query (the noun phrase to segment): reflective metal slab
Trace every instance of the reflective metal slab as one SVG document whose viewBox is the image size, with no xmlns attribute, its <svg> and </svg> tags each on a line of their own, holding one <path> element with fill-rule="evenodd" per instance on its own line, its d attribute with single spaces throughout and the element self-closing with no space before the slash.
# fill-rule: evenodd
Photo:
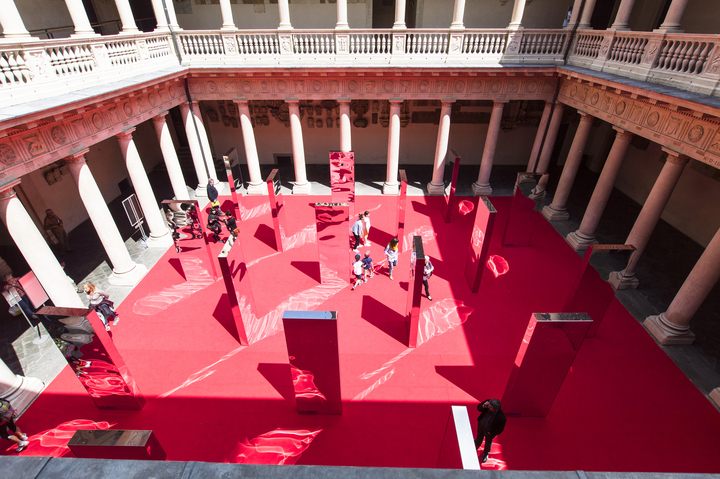
<svg viewBox="0 0 720 479">
<path fill-rule="evenodd" d="M 483 273 L 487 262 L 488 252 L 496 215 L 496 211 L 494 207 L 487 197 L 480 197 L 475 215 L 472 233 L 465 268 L 465 277 L 473 293 L 478 293 Z"/>
<path fill-rule="evenodd" d="M 417 347 L 418 341 L 418 329 L 421 307 L 422 290 L 423 286 L 422 281 L 425 263 L 425 258 L 423 245 L 421 236 L 413 236 L 413 242 L 416 258 L 414 268 L 411 262 L 410 275 L 408 285 L 408 291 L 406 309 L 406 324 L 409 340 L 407 345 L 411 348 Z"/>
<path fill-rule="evenodd" d="M 223 156 L 223 160 L 229 186 L 230 186 L 231 194 L 235 210 L 235 218 L 242 221 L 242 212 L 243 208 L 242 203 L 242 195 L 239 191 L 243 186 L 243 180 L 237 150 L 232 148 Z"/>
<path fill-rule="evenodd" d="M 58 347 L 98 408 L 103 409 L 142 409 L 145 404 L 145 400 L 109 334 L 95 311 L 91 309 L 69 308 L 60 308 L 45 306 L 37 312 L 42 315 L 50 315 L 42 321 Z"/>
<path fill-rule="evenodd" d="M 575 281 L 569 292 L 563 309 L 565 313 L 576 312 L 583 312 L 589 314 L 593 321 L 592 326 L 588 329 L 587 337 L 594 337 L 603 320 L 616 292 L 612 285 L 607 281 L 608 277 L 602 277 L 594 265 L 596 258 L 611 254 L 617 257 L 617 263 L 621 265 L 621 269 L 628 264 L 631 255 L 636 251 L 632 245 L 603 245 L 593 244 L 588 246 L 576 275 Z"/>
<path fill-rule="evenodd" d="M 250 344 L 250 339 L 247 331 L 255 329 L 251 321 L 256 320 L 254 295 L 252 289 L 251 273 L 247 266 L 244 256 L 240 239 L 235 239 L 231 234 L 219 255 L 218 260 L 227 292 L 232 314 L 238 334 L 239 343 L 246 346 Z"/>
<path fill-rule="evenodd" d="M 33 271 L 30 271 L 18 280 L 21 286 L 24 290 L 27 296 L 34 307 L 37 308 L 44 304 L 49 298 L 41 284 L 40 284 Z"/>
<path fill-rule="evenodd" d="M 205 212 L 200 208 L 197 200 L 186 200 L 182 201 L 178 200 L 163 200 L 161 204 L 176 205 L 186 204 L 194 206 L 198 216 L 199 227 L 205 243 L 206 251 L 213 275 L 213 278 L 217 279 L 218 277 L 217 269 L 213 254 L 208 240 L 208 233 L 203 225 L 207 224 Z M 188 226 L 191 232 L 190 239 L 193 239 L 192 227 Z"/>
<path fill-rule="evenodd" d="M 456 469 L 479 470 L 480 466 L 477 449 L 474 443 L 474 438 L 467 408 L 466 406 L 452 406 L 448 419 L 439 456 L 436 467 L 443 469 Z"/>
<path fill-rule="evenodd" d="M 337 329 L 337 311 L 285 311 L 283 315 L 283 323 L 298 413 L 303 414 L 342 414 L 339 355 Z"/>
<path fill-rule="evenodd" d="M 276 248 L 278 252 L 284 252 L 285 235 L 286 227 L 284 201 L 281 191 L 281 184 L 278 169 L 273 169 L 268 177 L 266 181 L 268 192 L 268 199 L 270 204 L 276 241 Z"/>
<path fill-rule="evenodd" d="M 151 430 L 88 430 L 78 429 L 67 444 L 69 449 L 79 458 L 112 459 L 141 460 L 166 460 L 166 453 Z"/>
<path fill-rule="evenodd" d="M 444 213 L 444 219 L 445 223 L 449 223 L 452 217 L 452 213 L 455 207 L 456 202 L 455 197 L 457 181 L 459 172 L 460 162 L 461 159 L 459 155 L 455 150 L 451 149 L 449 159 L 446 163 L 445 175 L 444 179 L 451 175 L 449 192 L 447 196 L 447 201 Z"/>
<path fill-rule="evenodd" d="M 355 185 L 354 156 L 354 152 L 345 152 L 333 151 L 329 153 L 330 167 L 331 191 L 331 203 L 347 203 L 349 206 L 349 216 L 352 218 L 356 217 L 354 211 L 355 203 Z"/>
<path fill-rule="evenodd" d="M 592 323 L 590 316 L 584 313 L 533 313 L 531 317 L 517 354 L 511 375 L 502 398 L 502 409 L 507 416 L 546 416 L 556 397 Z"/>
<path fill-rule="evenodd" d="M 337 272 L 338 277 L 346 281 L 353 277 L 352 272 L 352 261 L 354 254 L 351 249 L 349 231 L 349 205 L 345 203 L 315 203 L 318 255 L 321 271 L 325 268 Z M 320 275 L 328 278 L 332 276 Z"/>
<path fill-rule="evenodd" d="M 540 216 L 539 212 L 542 206 L 542 201 L 549 176 L 548 174 L 535 174 L 531 172 L 518 173 L 514 189 L 514 195 L 511 210 L 503 235 L 502 246 L 528 247 L 530 243 L 536 222 Z"/>
<path fill-rule="evenodd" d="M 403 252 L 404 242 L 405 244 L 404 238 L 406 206 L 407 190 L 407 178 L 405 169 L 399 170 L 400 184 L 400 189 L 397 201 L 397 229 L 396 236 L 399 241 L 399 246 L 400 252 Z"/>
</svg>

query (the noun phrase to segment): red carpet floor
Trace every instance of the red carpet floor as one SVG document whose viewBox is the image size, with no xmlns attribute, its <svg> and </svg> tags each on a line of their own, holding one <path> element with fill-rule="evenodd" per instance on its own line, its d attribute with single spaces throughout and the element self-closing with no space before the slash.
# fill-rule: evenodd
<svg viewBox="0 0 720 479">
<path fill-rule="evenodd" d="M 23 455 L 71 455 L 65 444 L 76 428 L 152 429 L 171 460 L 193 461 L 400 467 L 435 467 L 451 404 L 468 405 L 474 428 L 477 401 L 502 395 L 531 312 L 560 312 L 580 258 L 543 218 L 538 220 L 531 248 L 504 248 L 499 244 L 512 198 L 492 198 L 499 213 L 489 253 L 504 257 L 510 270 L 497 278 L 486 268 L 480 293 L 471 295 L 463 274 L 473 214 L 455 215 L 451 225 L 441 221 L 439 198 L 410 197 L 406 234 L 421 233 L 436 269 L 430 285 L 434 302 L 423 299 L 424 316 L 423 342 L 416 350 L 407 349 L 403 315 L 406 299 L 409 253 L 402 253 L 394 282 L 388 278 L 384 265 L 372 280 L 355 291 L 342 284 L 319 290 L 320 274 L 313 231 L 315 201 L 328 198 L 287 197 L 287 217 L 294 247 L 276 255 L 270 217 L 263 198 L 246 198 L 246 207 L 256 216 L 241 223 L 241 240 L 255 277 L 254 292 L 258 316 L 266 315 L 268 328 L 256 334 L 263 338 L 245 349 L 238 344 L 223 281 L 212 279 L 202 240 L 184 240 L 181 255 L 170 250 L 118 308 L 123 320 L 111 333 L 148 402 L 142 411 L 99 411 L 68 366 L 18 422 L 32 442 Z M 483 468 L 529 470 L 720 472 L 720 415 L 618 301 L 614 301 L 595 338 L 585 341 L 547 418 L 511 418 Z M 283 334 L 272 325 L 273 311 L 304 303 L 317 310 L 338 310 L 343 403 L 342 416 L 297 415 L 295 408 Z M 396 199 L 384 197 L 358 197 L 356 211 L 372 210 L 371 253 L 376 262 L 383 259 L 382 249 L 392 236 Z"/>
</svg>

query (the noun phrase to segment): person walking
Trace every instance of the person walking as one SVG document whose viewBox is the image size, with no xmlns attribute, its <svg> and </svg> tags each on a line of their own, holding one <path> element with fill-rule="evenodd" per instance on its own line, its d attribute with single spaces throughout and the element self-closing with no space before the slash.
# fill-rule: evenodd
<svg viewBox="0 0 720 479">
<path fill-rule="evenodd" d="M 423 271 L 423 284 L 425 289 L 426 297 L 432 302 L 432 298 L 429 293 L 429 289 L 428 280 L 432 276 L 434 269 L 430 257 L 426 255 L 425 259 L 425 263 Z"/>
<path fill-rule="evenodd" d="M 208 198 L 210 202 L 212 207 L 219 207 L 218 197 L 219 193 L 217 189 L 214 185 L 215 185 L 215 180 L 212 178 L 210 178 L 206 189 Z"/>
<path fill-rule="evenodd" d="M 105 325 L 106 331 L 110 330 L 109 320 L 112 316 L 114 327 L 119 323 L 119 316 L 112 308 L 115 304 L 109 300 L 109 294 L 101 290 L 97 289 L 93 283 L 86 283 L 83 287 L 89 301 L 89 306 L 95 310 Z"/>
<path fill-rule="evenodd" d="M 231 211 L 227 210 L 225 213 L 225 217 L 224 222 L 228 230 L 232 235 L 235 240 L 239 233 L 239 229 L 237 226 L 236 220 L 233 216 Z"/>
<path fill-rule="evenodd" d="M 25 291 L 20 284 L 18 278 L 13 277 L 10 273 L 3 278 L 5 283 L 3 290 L 3 294 L 6 296 L 10 296 L 19 306 L 27 317 L 33 319 L 39 319 L 38 317 L 31 308 L 29 300 Z"/>
<path fill-rule="evenodd" d="M 213 233 L 213 237 L 216 242 L 225 242 L 225 240 L 220 238 L 219 234 L 220 234 L 222 230 L 222 226 L 220 222 L 220 213 L 217 207 L 212 207 L 208 216 L 208 222 L 207 226 Z"/>
<path fill-rule="evenodd" d="M 393 267 L 397 266 L 398 254 L 398 245 L 399 241 L 398 238 L 392 238 L 386 247 L 384 253 L 387 257 L 389 270 L 389 278 L 393 281 Z"/>
<path fill-rule="evenodd" d="M 359 246 L 361 243 L 360 239 L 363 232 L 363 215 L 362 213 L 358 215 L 358 220 L 352 225 L 351 231 L 354 237 L 355 243 L 352 250 L 356 253 L 359 253 Z"/>
<path fill-rule="evenodd" d="M 478 404 L 477 409 L 480 413 L 478 420 L 478 427 L 475 442 L 476 447 L 479 448 L 484 440 L 485 444 L 482 455 L 482 463 L 486 462 L 488 458 L 494 438 L 503 432 L 506 424 L 506 417 L 504 413 L 501 409 L 501 402 L 497 399 L 489 399 Z"/>
<path fill-rule="evenodd" d="M 46 216 L 44 220 L 44 229 L 52 234 L 57 239 L 59 248 L 61 253 L 74 251 L 70 247 L 67 233 L 64 228 L 64 222 L 54 213 L 52 209 L 46 209 Z"/>
<path fill-rule="evenodd" d="M 353 272 L 356 278 L 355 283 L 351 289 L 354 290 L 358 285 L 363 283 L 362 275 L 363 273 L 363 265 L 360 254 L 355 254 L 355 261 L 353 264 Z"/>
<path fill-rule="evenodd" d="M 368 238 L 371 226 L 370 220 L 369 217 L 369 211 L 365 211 L 363 215 L 363 238 L 364 244 L 362 244 L 366 247 L 370 247 L 370 243 Z"/>
<path fill-rule="evenodd" d="M 363 280 L 366 284 L 368 280 L 368 272 L 371 279 L 374 275 L 374 267 L 372 258 L 370 258 L 370 250 L 366 251 L 363 259 L 361 260 L 363 264 Z"/>
<path fill-rule="evenodd" d="M 29 444 L 28 438 L 14 422 L 15 411 L 7 400 L 0 399 L 0 435 L 3 439 L 11 441 L 17 444 L 16 452 L 22 452 Z"/>
</svg>

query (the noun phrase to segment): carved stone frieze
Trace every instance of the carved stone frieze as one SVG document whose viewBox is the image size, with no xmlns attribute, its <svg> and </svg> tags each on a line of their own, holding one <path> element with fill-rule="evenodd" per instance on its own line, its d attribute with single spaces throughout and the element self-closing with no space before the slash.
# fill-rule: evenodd
<svg viewBox="0 0 720 479">
<path fill-rule="evenodd" d="M 560 102 L 587 113 L 684 155 L 720 169 L 720 118 L 695 117 L 691 111 L 678 111 L 640 99 L 635 99 L 614 91 L 605 90 L 599 85 L 588 85 L 574 79 L 562 79 L 558 98 Z M 588 94 L 583 94 L 586 89 Z"/>
</svg>

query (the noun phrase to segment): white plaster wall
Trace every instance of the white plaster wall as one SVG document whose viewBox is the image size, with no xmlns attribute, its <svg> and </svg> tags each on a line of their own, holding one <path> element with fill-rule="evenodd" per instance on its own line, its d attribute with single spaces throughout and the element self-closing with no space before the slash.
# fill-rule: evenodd
<svg viewBox="0 0 720 479">
<path fill-rule="evenodd" d="M 720 1 L 716 0 L 691 0 L 688 4 L 684 13 L 681 24 L 681 28 L 687 33 L 699 33 L 720 34 Z"/>
<path fill-rule="evenodd" d="M 73 23 L 64 0 L 14 0 L 15 4 L 27 30 L 31 30 L 48 28 L 69 26 L 72 27 Z M 67 37 L 72 33 L 71 28 L 65 32 L 56 33 L 54 38 Z"/>
<path fill-rule="evenodd" d="M 466 28 L 504 28 L 509 24 L 514 4 L 514 0 L 509 0 L 502 6 L 498 0 L 473 0 L 465 2 L 464 23 Z M 561 28 L 567 9 L 573 4 L 572 0 L 535 0 L 526 6 L 523 17 L 523 25 L 527 28 Z M 421 28 L 448 28 L 452 20 L 454 2 L 450 0 L 424 0 L 423 5 Z"/>
</svg>

